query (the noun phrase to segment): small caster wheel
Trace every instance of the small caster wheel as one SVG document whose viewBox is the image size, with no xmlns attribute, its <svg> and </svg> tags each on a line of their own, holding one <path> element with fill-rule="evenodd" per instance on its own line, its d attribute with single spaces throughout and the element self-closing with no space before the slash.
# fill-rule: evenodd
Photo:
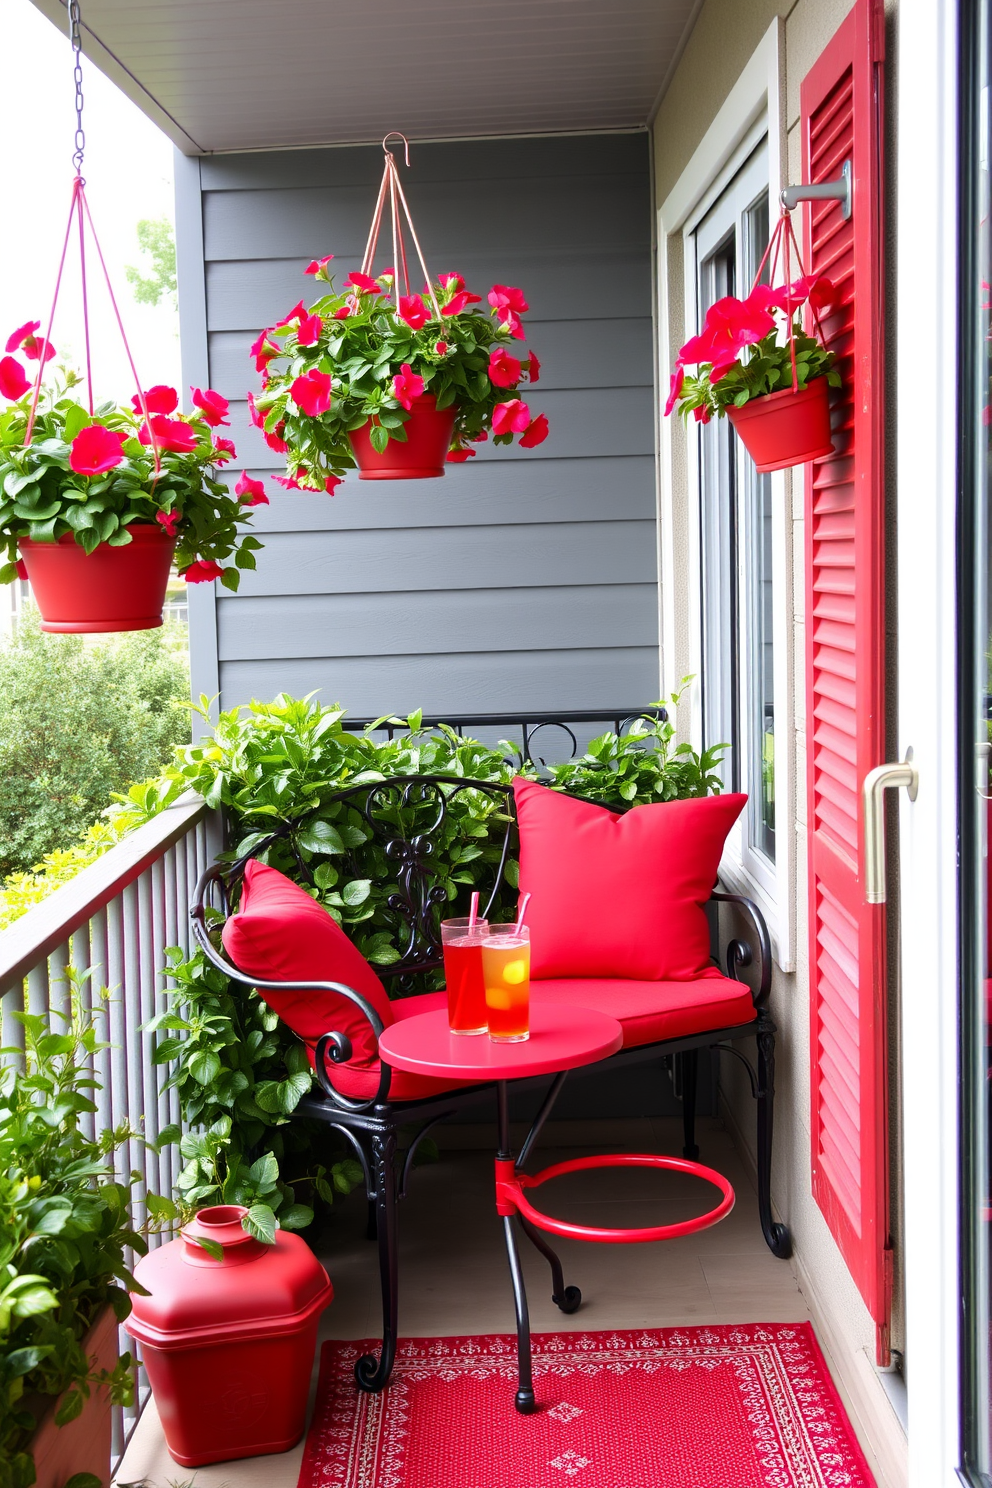
<svg viewBox="0 0 992 1488">
<path fill-rule="evenodd" d="M 566 1314 L 572 1314 L 576 1312 L 582 1303 L 582 1295 L 580 1289 L 575 1286 L 567 1286 L 562 1294 L 553 1296 L 552 1300 L 559 1309 Z"/>
<path fill-rule="evenodd" d="M 519 1388 L 515 1397 L 515 1407 L 518 1412 L 525 1415 L 534 1413 L 537 1409 L 533 1388 Z"/>
</svg>

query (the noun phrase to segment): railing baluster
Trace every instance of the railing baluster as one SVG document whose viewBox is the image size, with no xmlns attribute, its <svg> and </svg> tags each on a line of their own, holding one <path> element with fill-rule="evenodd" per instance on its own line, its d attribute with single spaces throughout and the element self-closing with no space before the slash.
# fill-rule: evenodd
<svg viewBox="0 0 992 1488">
<path fill-rule="evenodd" d="M 29 973 L 27 979 L 27 988 L 26 1009 L 30 1014 L 47 1016 L 49 1009 L 49 990 L 48 965 L 47 959 L 33 968 Z"/>
<path fill-rule="evenodd" d="M 88 982 L 91 1012 L 99 1043 L 106 1043 L 111 1039 L 110 1006 L 104 994 L 109 984 L 107 937 L 107 909 L 99 909 L 89 922 L 90 938 L 90 964 L 92 971 Z M 95 1094 L 97 1109 L 95 1124 L 98 1133 L 113 1125 L 111 1086 L 111 1052 L 108 1048 L 98 1049 L 94 1057 L 94 1071 L 100 1087 Z"/>
<path fill-rule="evenodd" d="M 161 955 L 161 940 L 155 937 L 156 919 L 153 905 L 156 867 L 161 872 L 160 864 L 153 864 L 142 875 L 136 883 L 140 940 L 137 977 L 132 990 L 132 1004 L 135 1016 L 132 1034 L 133 1047 L 141 1053 L 137 1062 L 142 1079 L 141 1112 L 145 1137 L 152 1142 L 157 1136 L 157 1067 L 151 1063 L 149 1037 L 141 1028 L 153 1015 L 156 963 Z M 144 1192 L 160 1193 L 157 1153 L 146 1147 L 141 1150 L 141 1168 L 144 1175 Z"/>
</svg>

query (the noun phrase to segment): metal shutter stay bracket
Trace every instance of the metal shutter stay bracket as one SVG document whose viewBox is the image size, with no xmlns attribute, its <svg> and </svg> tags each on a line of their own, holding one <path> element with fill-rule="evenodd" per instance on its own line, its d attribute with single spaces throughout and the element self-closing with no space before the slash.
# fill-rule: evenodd
<svg viewBox="0 0 992 1488">
<path fill-rule="evenodd" d="M 801 201 L 830 200 L 838 200 L 841 204 L 842 217 L 846 220 L 850 219 L 853 205 L 852 168 L 850 158 L 843 163 L 840 176 L 833 181 L 815 184 L 800 184 L 789 186 L 783 189 L 780 195 L 781 205 L 791 213 Z"/>
</svg>

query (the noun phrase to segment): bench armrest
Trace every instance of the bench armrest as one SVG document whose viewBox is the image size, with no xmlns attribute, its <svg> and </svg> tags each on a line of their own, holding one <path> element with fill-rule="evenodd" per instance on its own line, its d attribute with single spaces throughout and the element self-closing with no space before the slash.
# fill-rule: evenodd
<svg viewBox="0 0 992 1488">
<path fill-rule="evenodd" d="M 759 961 L 759 985 L 751 992 L 756 1009 L 762 1010 L 766 1007 L 771 990 L 772 974 L 772 959 L 770 939 L 766 922 L 760 910 L 753 900 L 738 894 L 714 891 L 710 897 L 712 902 L 732 904 L 737 907 L 751 923 Z M 727 945 L 727 975 L 733 979 L 743 981 L 739 973 L 742 969 L 751 965 L 754 959 L 755 948 L 749 941 L 734 938 Z"/>
</svg>

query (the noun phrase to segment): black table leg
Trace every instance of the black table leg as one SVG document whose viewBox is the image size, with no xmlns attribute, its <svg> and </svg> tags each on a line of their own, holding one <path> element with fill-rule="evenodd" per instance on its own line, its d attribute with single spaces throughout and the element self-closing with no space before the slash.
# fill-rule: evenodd
<svg viewBox="0 0 992 1488">
<path fill-rule="evenodd" d="M 536 1408 L 533 1386 L 529 1314 L 525 1285 L 517 1247 L 513 1215 L 504 1215 L 503 1219 L 505 1243 L 513 1288 L 516 1320 L 518 1361 L 518 1387 L 515 1398 L 515 1404 L 518 1411 L 524 1414 L 533 1413 Z M 509 1124 L 507 1082 L 501 1081 L 497 1086 L 499 1141 L 498 1156 L 504 1160 L 511 1158 Z"/>
</svg>

